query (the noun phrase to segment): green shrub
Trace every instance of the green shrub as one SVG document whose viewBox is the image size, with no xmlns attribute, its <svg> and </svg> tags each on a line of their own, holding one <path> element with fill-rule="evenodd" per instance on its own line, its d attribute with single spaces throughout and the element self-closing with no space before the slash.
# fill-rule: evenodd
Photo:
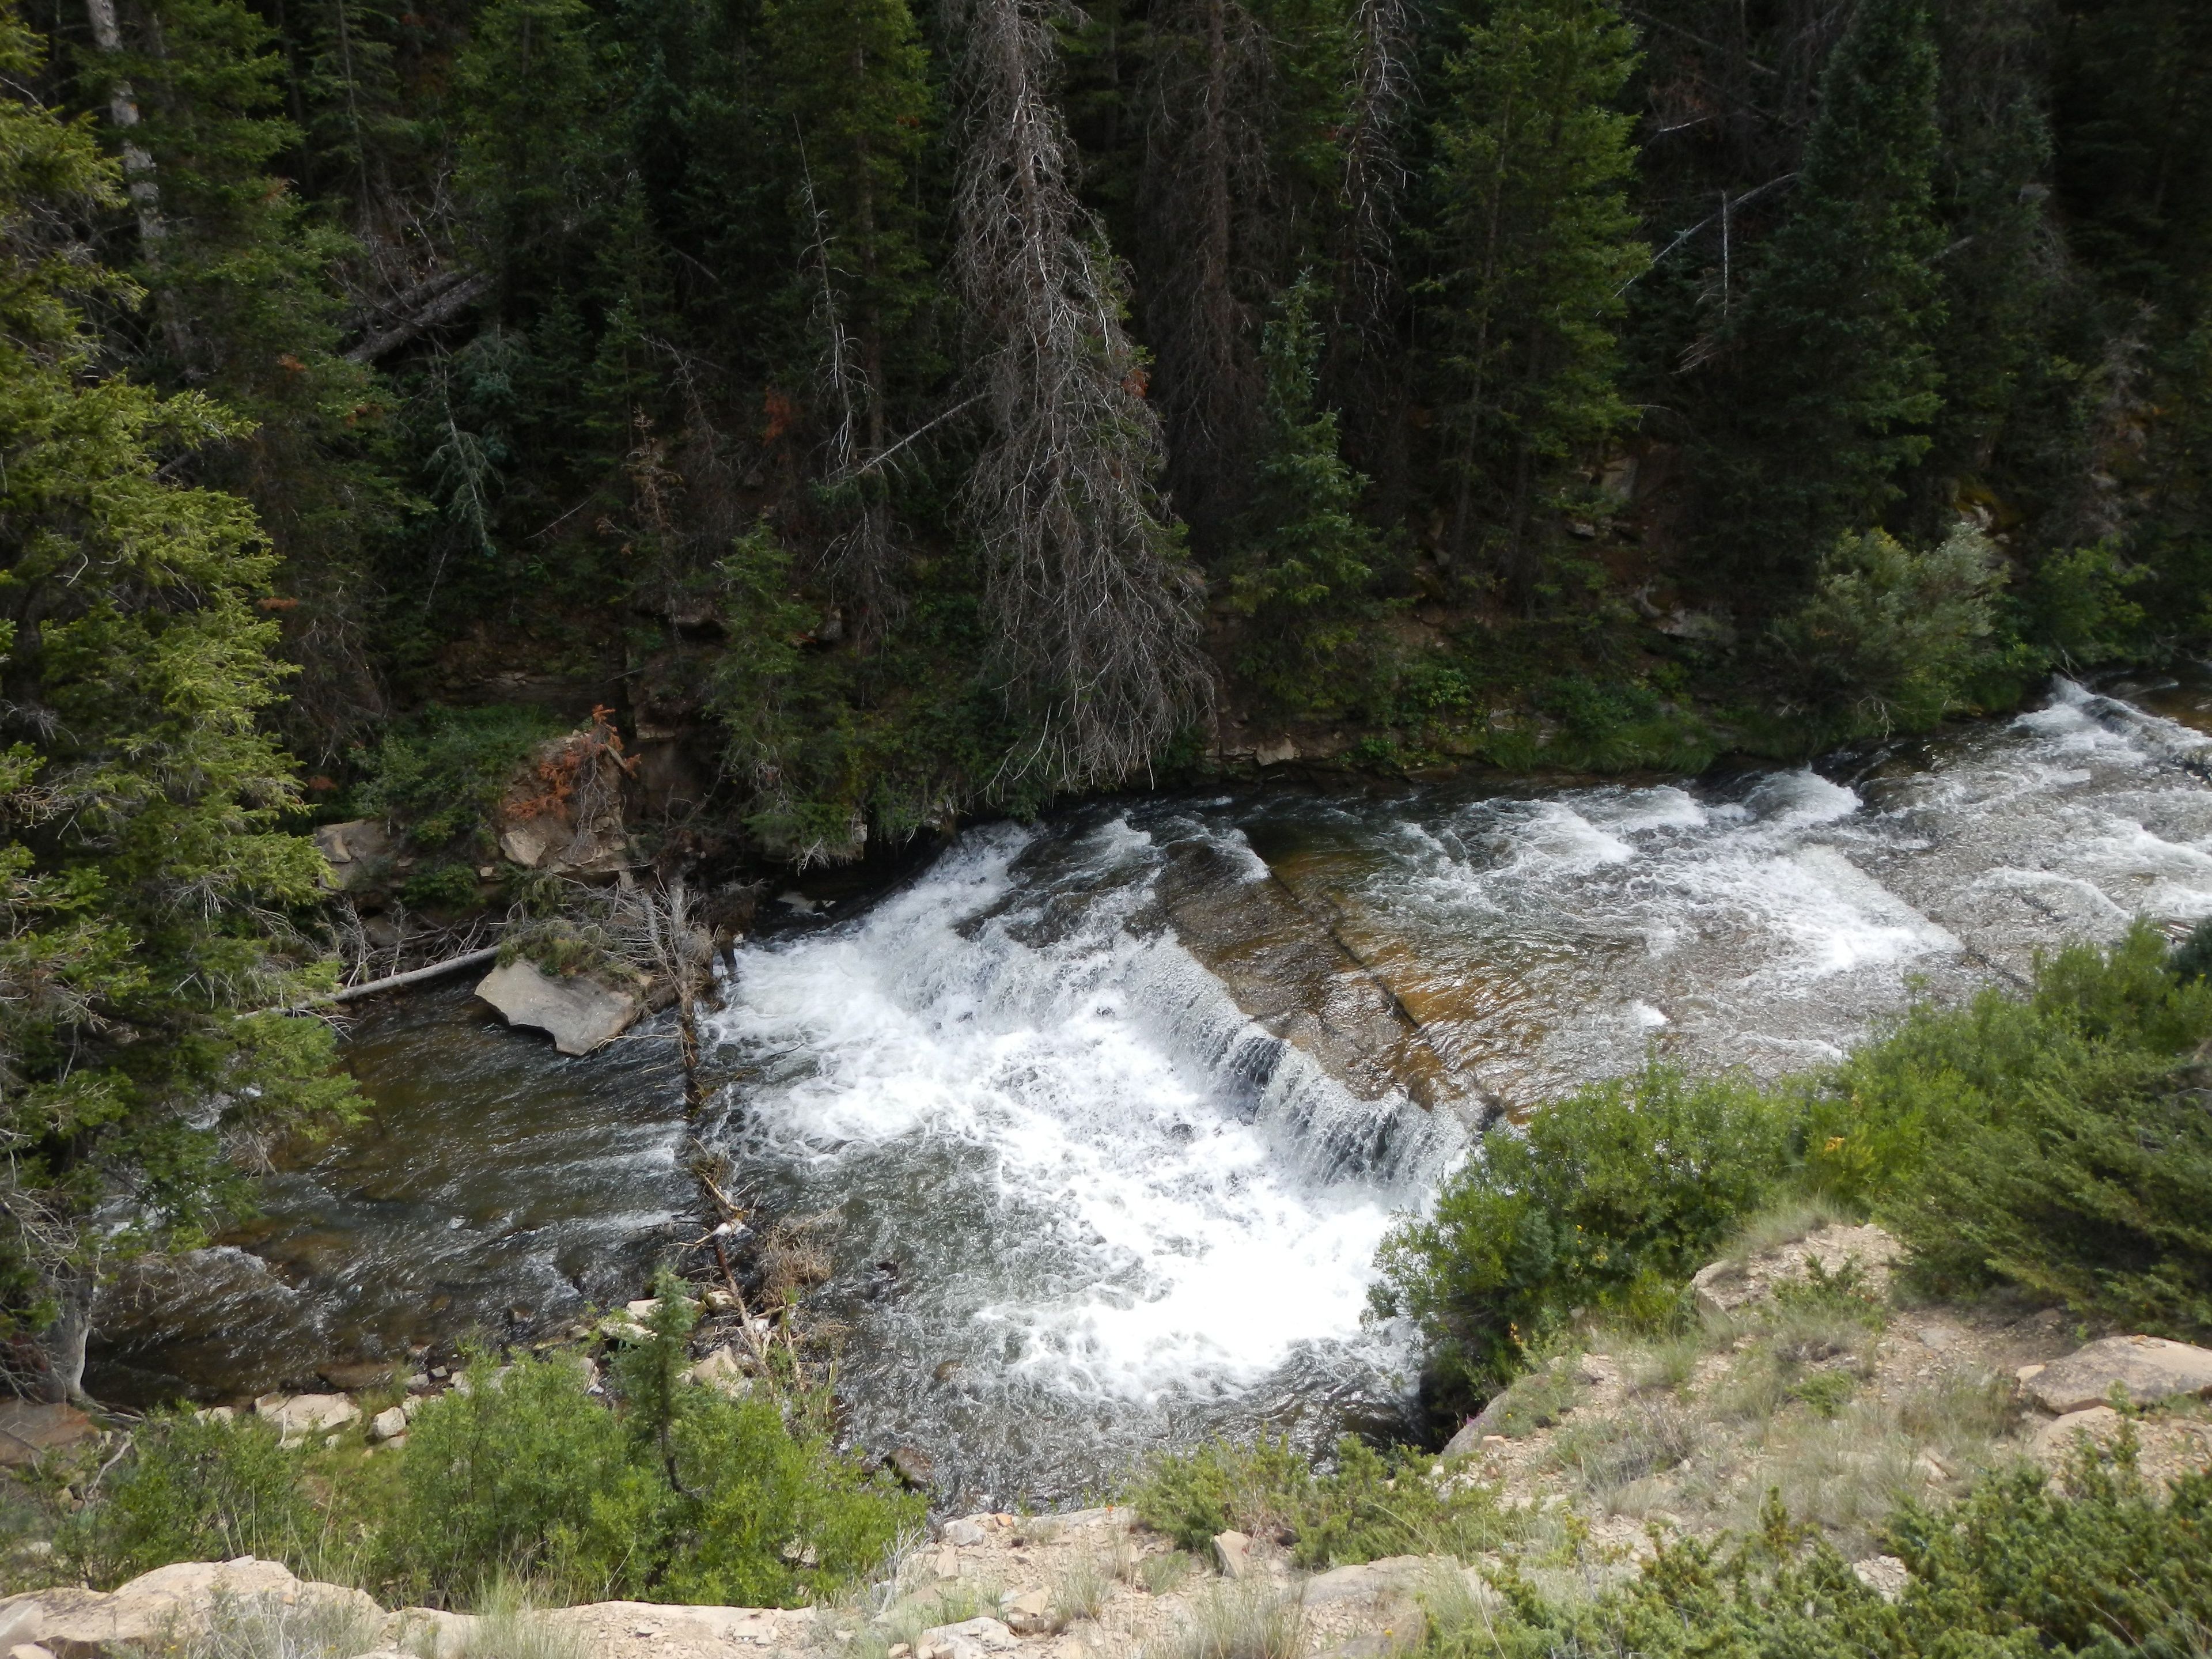
<svg viewBox="0 0 2212 1659">
<path fill-rule="evenodd" d="M 1634 1580 L 1587 1601 L 1553 1602 L 1518 1577 L 1504 1580 L 1504 1607 L 1492 1610 L 1431 1607 L 1424 1659 L 1545 1659 L 1632 1653 L 1647 1659 L 1770 1659 L 1771 1656 L 1950 1659 L 1963 1656 L 2202 1656 L 2212 1637 L 2212 1473 L 2199 1471 L 2177 1480 L 2166 1502 L 2138 1477 L 2125 1445 L 2116 1454 L 2085 1454 L 2057 1489 L 2033 1470 L 1992 1478 L 1955 1508 L 1905 1505 L 1892 1516 L 1882 1545 L 1906 1563 L 1911 1576 L 1894 1604 L 1860 1582 L 1841 1555 L 1808 1530 L 1792 1526 L 1771 1499 L 1760 1528 L 1741 1541 L 1665 1547 Z"/>
<path fill-rule="evenodd" d="M 252 1418 L 231 1421 L 176 1412 L 155 1414 L 140 1426 L 123 1462 L 105 1477 L 92 1501 L 62 1525 L 54 1540 L 57 1560 L 67 1574 L 98 1587 L 110 1587 L 157 1566 L 180 1560 L 225 1559 L 243 1554 L 297 1561 L 318 1533 L 318 1518 L 303 1480 L 301 1455 L 283 1449 L 273 1428 Z"/>
<path fill-rule="evenodd" d="M 1814 747 L 1844 736 L 1929 729 L 1960 703 L 1965 687 L 1988 656 L 2002 569 L 1985 536 L 1963 525 L 1933 550 L 1915 551 L 1879 530 L 1843 537 L 1820 561 L 1813 593 L 1797 611 L 1776 623 L 1769 641 L 1789 691 L 1802 708 L 1798 732 Z"/>
<path fill-rule="evenodd" d="M 472 908 L 478 897 L 478 879 L 472 867 L 464 863 L 441 862 L 415 871 L 409 875 L 399 889 L 401 899 L 411 908 L 426 910 L 455 910 Z"/>
<path fill-rule="evenodd" d="M 1227 1530 L 1285 1535 L 1298 1564 L 1317 1569 L 1412 1553 L 1476 1553 L 1513 1534 L 1510 1521 L 1498 1510 L 1494 1489 L 1471 1484 L 1444 1495 L 1431 1480 L 1435 1459 L 1402 1448 L 1382 1451 L 1349 1436 L 1337 1443 L 1335 1469 L 1319 1474 L 1285 1442 L 1264 1439 L 1243 1447 L 1219 1442 L 1157 1458 L 1149 1465 L 1131 1498 L 1140 1520 L 1188 1549 L 1210 1558 L 1213 1536 Z"/>
<path fill-rule="evenodd" d="M 565 728 L 541 708 L 499 705 L 458 709 L 434 704 L 392 727 L 365 763 L 366 776 L 356 793 L 356 805 L 365 812 L 387 814 L 404 823 L 419 843 L 431 847 L 452 842 L 488 821 L 517 769 L 537 744 Z"/>
<path fill-rule="evenodd" d="M 1578 1311 L 1608 1311 L 1632 1320 L 1662 1318 L 1676 1304 L 1679 1287 L 1733 1229 L 1771 1198 L 1789 1175 L 1796 1097 L 1734 1079 L 1696 1080 L 1655 1064 L 1635 1079 L 1588 1086 L 1536 1113 L 1525 1126 L 1493 1127 L 1462 1169 L 1444 1183 L 1429 1215 L 1407 1218 L 1389 1233 L 1381 1250 L 1377 1311 L 1413 1316 L 1428 1338 L 1431 1381 L 1449 1406 L 1493 1393 L 1522 1367 L 1528 1347 Z"/>
<path fill-rule="evenodd" d="M 2181 1337 L 2212 1334 L 2212 1126 L 2191 1055 L 2212 1031 L 2212 982 L 2190 976 L 2185 952 L 2170 967 L 2161 937 L 2141 923 L 2108 950 L 2076 945 L 2042 964 L 2027 999 L 1989 991 L 1962 1009 L 1920 1008 L 1850 1059 L 1811 1102 L 1807 1157 L 1812 1177 L 1872 1205 L 1911 1249 L 1918 1273 L 1938 1286 L 2008 1283 L 2088 1315 Z"/>
<path fill-rule="evenodd" d="M 470 1368 L 478 1384 L 443 1396 L 417 1414 L 406 1450 L 402 1494 L 384 1531 L 384 1551 L 396 1573 L 418 1593 L 452 1603 L 502 1576 L 527 1578 L 576 1600 L 625 1599 L 777 1606 L 823 1601 L 878 1564 L 902 1528 L 920 1523 L 923 1504 L 836 1452 L 825 1432 L 826 1402 L 760 1392 L 741 1400 L 683 1379 L 691 1310 L 677 1287 L 665 1283 L 651 1338 L 624 1353 L 612 1367 L 619 1411 L 609 1412 L 588 1394 L 582 1369 L 566 1358 L 522 1359 L 497 1376 L 481 1360 Z"/>
<path fill-rule="evenodd" d="M 455 1604 L 502 1574 L 537 1579 L 581 1599 L 646 1599 L 653 1568 L 665 1559 L 675 1526 L 672 1492 L 633 1455 L 632 1436 L 617 1416 L 588 1395 L 581 1369 L 562 1358 L 523 1358 L 492 1383 L 493 1367 L 478 1358 L 469 1370 L 477 1381 L 468 1392 L 451 1391 L 428 1403 L 411 1424 L 398 1498 L 381 1531 L 382 1551 L 393 1571 L 422 1596 Z"/>
</svg>

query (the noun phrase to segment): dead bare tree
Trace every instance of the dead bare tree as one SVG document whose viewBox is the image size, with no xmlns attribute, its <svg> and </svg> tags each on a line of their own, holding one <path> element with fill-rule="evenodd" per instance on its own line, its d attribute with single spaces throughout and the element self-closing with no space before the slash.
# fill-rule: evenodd
<svg viewBox="0 0 2212 1659">
<path fill-rule="evenodd" d="M 1012 693 L 1036 719 L 1034 741 L 1006 760 L 1000 781 L 1034 776 L 1068 787 L 1116 781 L 1143 769 L 1164 742 L 1210 705 L 1211 681 L 1199 642 L 1198 591 L 1156 483 L 1163 446 L 1141 358 L 1125 331 L 1123 278 L 1098 224 L 1075 198 L 1070 143 L 1054 95 L 1058 62 L 1054 26 L 1070 14 L 1060 0 L 963 0 L 956 10 L 962 150 L 955 188 L 952 269 L 975 348 L 975 379 L 989 432 L 966 489 L 966 507 L 985 552 L 988 601 Z"/>
<path fill-rule="evenodd" d="M 1268 40 L 1255 17 L 1237 0 L 1171 0 L 1157 13 L 1147 88 L 1146 161 L 1139 203 L 1147 248 L 1144 316 L 1158 366 L 1160 396 L 1169 440 L 1169 478 L 1177 507 L 1201 538 L 1232 516 L 1240 501 L 1264 391 L 1257 353 L 1257 301 L 1265 286 L 1266 244 L 1277 223 L 1266 129 L 1273 81 Z"/>
</svg>

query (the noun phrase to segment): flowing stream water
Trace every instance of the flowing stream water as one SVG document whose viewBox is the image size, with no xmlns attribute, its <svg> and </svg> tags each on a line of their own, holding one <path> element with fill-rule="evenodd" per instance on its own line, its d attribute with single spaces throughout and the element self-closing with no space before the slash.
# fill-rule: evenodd
<svg viewBox="0 0 2212 1659">
<path fill-rule="evenodd" d="M 2071 936 L 2111 937 L 2137 913 L 2179 924 L 2212 911 L 2212 684 L 2196 679 L 2088 690 L 2062 681 L 2033 712 L 1820 769 L 1762 769 L 1693 781 L 1413 785 L 1329 794 L 1297 787 L 1096 805 L 1035 826 L 972 830 L 902 885 L 848 916 L 799 923 L 741 949 L 708 1023 L 712 1063 L 730 1079 L 696 1132 L 731 1157 L 748 1194 L 829 1261 L 819 1310 L 845 1329 L 839 1381 L 857 1444 L 921 1449 L 959 1501 L 1070 1503 L 1109 1486 L 1148 1449 L 1263 1425 L 1310 1444 L 1401 1420 L 1414 1354 L 1406 1331 L 1363 1320 L 1376 1248 L 1394 1215 L 1424 1200 L 1484 1120 L 1662 1053 L 1698 1068 L 1740 1065 L 1769 1075 L 1831 1058 L 1917 991 L 1946 999 L 2026 975 L 2036 951 Z M 679 1086 L 665 1031 L 644 1030 L 585 1060 L 562 1060 L 453 988 L 369 1014 L 349 1047 L 373 1110 L 362 1128 L 271 1181 L 266 1219 L 116 1297 L 92 1380 L 124 1394 L 241 1392 L 463 1330 L 538 1330 L 625 1295 L 689 1223 Z"/>
</svg>

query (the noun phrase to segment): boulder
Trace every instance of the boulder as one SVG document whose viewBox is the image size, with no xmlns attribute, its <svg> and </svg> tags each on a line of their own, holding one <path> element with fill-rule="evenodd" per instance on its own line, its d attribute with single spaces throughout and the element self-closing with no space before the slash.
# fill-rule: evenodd
<svg viewBox="0 0 2212 1659">
<path fill-rule="evenodd" d="M 1249 1536 L 1238 1531 L 1231 1530 L 1217 1535 L 1212 1539 L 1212 1547 L 1219 1570 L 1224 1577 L 1240 1580 L 1249 1576 L 1254 1566 L 1250 1554 L 1252 1541 Z"/>
<path fill-rule="evenodd" d="M 1860 1582 L 1887 1601 L 1894 1602 L 1903 1592 L 1910 1576 L 1906 1565 L 1901 1559 L 1888 1555 L 1879 1555 L 1851 1563 L 1851 1571 Z"/>
<path fill-rule="evenodd" d="M 388 1386 L 393 1379 L 396 1369 L 394 1363 L 389 1360 L 336 1361 L 321 1366 L 316 1373 L 319 1379 L 338 1392 L 356 1393 Z"/>
<path fill-rule="evenodd" d="M 257 1401 L 257 1411 L 276 1427 L 285 1445 L 296 1444 L 310 1436 L 325 1433 L 361 1419 L 360 1407 L 347 1395 L 332 1394 L 307 1394 L 290 1397 L 266 1406 Z"/>
<path fill-rule="evenodd" d="M 1723 1260 L 1703 1267 L 1692 1279 L 1692 1291 L 1700 1312 L 1722 1316 L 1769 1296 L 1776 1285 L 1808 1278 L 1807 1260 L 1817 1262 L 1823 1272 L 1832 1276 L 1856 1261 L 1863 1287 L 1877 1296 L 1886 1290 L 1893 1267 L 1903 1258 L 1903 1247 L 1894 1237 L 1878 1226 L 1830 1225 L 1795 1241 L 1741 1260 Z"/>
<path fill-rule="evenodd" d="M 478 1622 L 475 1616 L 419 1607 L 406 1608 L 391 1619 L 391 1639 L 401 1647 L 413 1651 L 419 1659 L 465 1659 L 474 1642 Z"/>
<path fill-rule="evenodd" d="M 1016 1649 L 1019 1641 L 1004 1622 L 989 1617 L 978 1617 L 956 1624 L 934 1627 L 922 1631 L 915 1645 L 915 1659 L 983 1659 L 984 1656 Z"/>
<path fill-rule="evenodd" d="M 498 808 L 496 830 L 501 850 L 508 860 L 531 868 L 576 876 L 611 876 L 636 862 L 623 820 L 623 785 L 635 772 L 635 761 L 623 752 L 623 740 L 601 710 L 591 726 L 539 744 L 517 772 Z"/>
<path fill-rule="evenodd" d="M 368 1433 L 371 1442 L 381 1443 L 403 1437 L 406 1433 L 410 1419 L 408 1413 L 401 1407 L 395 1405 L 378 1413 L 369 1423 Z"/>
<path fill-rule="evenodd" d="M 903 1446 L 893 1450 L 885 1460 L 886 1467 L 906 1485 L 918 1491 L 929 1491 L 934 1484 L 934 1468 L 933 1461 L 917 1448 Z"/>
<path fill-rule="evenodd" d="M 530 1026 L 550 1032 L 559 1052 L 574 1056 L 589 1054 L 627 1029 L 643 1012 L 643 1000 L 633 993 L 616 988 L 588 975 L 557 979 L 546 975 L 532 963 L 520 960 L 498 966 L 477 986 L 475 994 L 498 1011 L 512 1024 Z"/>
<path fill-rule="evenodd" d="M 1004 1620 L 1010 1629 L 1018 1635 L 1039 1635 L 1050 1633 L 1054 1624 L 1050 1596 L 1043 1588 L 1034 1588 L 1020 1594 L 1009 1595 L 1001 1605 Z"/>
<path fill-rule="evenodd" d="M 370 884 L 392 853 L 391 837 L 381 822 L 365 819 L 319 827 L 314 832 L 315 844 L 329 867 L 326 878 L 329 885 L 341 891 L 358 890 Z"/>
<path fill-rule="evenodd" d="M 51 1589 L 0 1600 L 0 1644 L 42 1645 L 58 1659 L 101 1659 L 158 1647 L 165 1650 L 178 1638 L 205 1634 L 216 1604 L 267 1601 L 290 1607 L 308 1601 L 333 1604 L 358 1616 L 366 1629 L 381 1629 L 383 1616 L 374 1600 L 362 1592 L 333 1584 L 299 1580 L 280 1564 L 248 1556 L 224 1563 L 179 1563 L 152 1571 L 106 1594 L 74 1589 Z"/>
<path fill-rule="evenodd" d="M 1500 1427 L 1510 1409 L 1507 1392 L 1502 1392 L 1491 1399 L 1476 1416 L 1464 1424 L 1448 1441 L 1441 1455 L 1442 1461 L 1449 1462 L 1473 1455 L 1480 1450 L 1486 1439 L 1498 1436 Z"/>
<path fill-rule="evenodd" d="M 975 1517 L 952 1520 L 944 1526 L 942 1536 L 945 1542 L 957 1547 L 969 1547 L 979 1546 L 985 1542 L 987 1535 L 984 1525 Z"/>
<path fill-rule="evenodd" d="M 2030 1439 L 2029 1452 L 2037 1461 L 2053 1467 L 2063 1464 L 2074 1452 L 2077 1436 L 2087 1436 L 2093 1443 L 2102 1443 L 2118 1434 L 2124 1419 L 2111 1407 L 2100 1405 L 2065 1413 L 2039 1428 Z"/>
<path fill-rule="evenodd" d="M 45 1451 L 71 1444 L 97 1431 L 88 1414 L 68 1405 L 10 1399 L 0 1401 L 0 1468 L 31 1464 Z"/>
<path fill-rule="evenodd" d="M 688 1369 L 687 1376 L 695 1382 L 716 1389 L 732 1398 L 741 1398 L 750 1394 L 754 1382 L 746 1372 L 734 1348 L 724 1344 Z"/>
<path fill-rule="evenodd" d="M 2117 1385 L 2132 1405 L 2143 1406 L 2178 1395 L 2212 1395 L 2212 1350 L 2143 1334 L 2109 1338 L 2090 1344 L 2063 1359 L 2049 1364 L 2024 1382 L 2027 1396 L 2040 1408 L 2063 1416 L 2102 1404 Z"/>
</svg>

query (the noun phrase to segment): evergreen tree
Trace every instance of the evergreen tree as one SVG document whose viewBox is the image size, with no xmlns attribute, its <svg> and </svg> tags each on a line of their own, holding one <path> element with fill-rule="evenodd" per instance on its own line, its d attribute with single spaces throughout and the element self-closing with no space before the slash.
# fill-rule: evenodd
<svg viewBox="0 0 2212 1659">
<path fill-rule="evenodd" d="M 933 284 L 925 246 L 919 173 L 933 116 L 923 47 L 906 0 L 777 0 L 764 9 L 763 24 L 787 138 L 794 153 L 799 283 L 803 310 L 810 317 L 818 427 L 823 430 L 823 491 L 836 526 L 824 559 L 839 588 L 859 607 L 862 632 L 872 637 L 897 607 L 894 476 L 883 462 L 895 439 L 895 400 L 909 417 L 938 362 L 928 325 Z"/>
<path fill-rule="evenodd" d="M 1278 702 L 1297 708 L 1340 708 L 1343 692 L 1339 659 L 1355 640 L 1376 558 L 1376 536 L 1357 513 L 1366 482 L 1342 458 L 1337 415 L 1319 403 L 1320 330 L 1313 315 L 1320 291 L 1310 277 L 1302 277 L 1285 295 L 1264 331 L 1261 356 L 1266 384 L 1259 453 L 1242 552 L 1231 588 L 1236 608 L 1257 622 L 1241 666 Z"/>
<path fill-rule="evenodd" d="M 142 317 L 157 327 L 126 326 L 125 344 L 137 370 L 161 386 L 200 389 L 245 417 L 238 432 L 181 462 L 193 480 L 246 497 L 282 560 L 287 651 L 306 671 L 283 716 L 288 736 L 326 758 L 370 729 L 383 704 L 378 678 L 365 655 L 366 573 L 375 542 L 398 518 L 398 492 L 371 450 L 383 395 L 374 371 L 340 355 L 343 303 L 328 274 L 355 249 L 349 239 L 319 224 L 276 167 L 302 136 L 279 112 L 283 70 L 269 27 L 237 0 L 150 0 L 118 35 L 118 49 L 90 60 L 94 78 L 123 73 L 135 90 L 143 120 L 118 141 L 146 152 L 159 192 L 159 234 L 141 213 L 113 224 L 110 236 L 151 299 Z"/>
<path fill-rule="evenodd" d="M 1798 586 L 1839 532 L 1870 526 L 1900 493 L 1899 474 L 1929 451 L 1928 428 L 1941 407 L 1935 335 L 1943 313 L 1936 261 L 1944 245 L 1932 193 L 1942 142 L 1936 119 L 1937 59 L 1924 0 L 1862 0 L 1821 78 L 1820 107 L 1784 221 L 1760 251 L 1749 292 L 1716 331 L 1725 373 L 1699 456 L 1706 474 L 1708 533 L 1738 570 Z"/>
<path fill-rule="evenodd" d="M 262 1011 L 290 1004 L 313 977 L 282 912 L 313 898 L 321 865 L 310 842 L 280 828 L 296 798 L 290 762 L 256 726 L 277 694 L 276 629 L 255 611 L 272 572 L 269 549 L 245 502 L 167 480 L 161 462 L 198 444 L 240 436 L 237 420 L 195 393 L 168 398 L 100 369 L 78 305 L 132 303 L 137 289 L 83 259 L 67 228 L 122 199 L 84 131 L 25 99 L 0 100 L 0 681 L 11 738 L 0 766 L 0 1328 L 18 1337 L 46 1330 L 58 1389 L 79 1389 L 90 1294 L 105 1260 L 136 1244 L 179 1241 L 243 1199 L 246 1186 L 226 1146 L 343 1114 L 351 1097 L 322 1024 Z M 20 87 L 35 72 L 39 45 L 10 10 L 0 11 L 0 71 Z"/>
<path fill-rule="evenodd" d="M 1961 487 L 1987 487 L 2008 435 L 2015 450 L 2034 438 L 2014 431 L 2016 417 L 2029 417 L 2059 368 L 2051 362 L 2051 340 L 2063 270 L 2063 251 L 2045 213 L 2052 155 L 2037 31 L 2027 18 L 2003 0 L 1957 0 L 1940 18 L 1945 78 L 1943 152 L 1936 176 L 1936 203 L 1948 241 L 1942 262 L 1942 324 L 1932 340 L 1944 399 L 1918 489 L 1918 516 L 1932 532 L 1948 514 Z M 2016 467 L 2002 487 L 2048 488 L 2044 480 L 2019 480 Z"/>
<path fill-rule="evenodd" d="M 1616 385 L 1620 289 L 1649 263 L 1622 190 L 1633 163 L 1630 119 L 1611 107 L 1633 65 L 1633 38 L 1607 0 L 1499 0 L 1446 65 L 1450 101 L 1437 129 L 1435 271 L 1426 284 L 1437 343 L 1433 368 L 1451 497 L 1449 544 L 1455 558 L 1481 549 L 1517 603 L 1531 602 L 1540 573 L 1542 532 L 1535 520 L 1571 484 L 1574 459 L 1620 428 L 1630 416 Z"/>
</svg>

